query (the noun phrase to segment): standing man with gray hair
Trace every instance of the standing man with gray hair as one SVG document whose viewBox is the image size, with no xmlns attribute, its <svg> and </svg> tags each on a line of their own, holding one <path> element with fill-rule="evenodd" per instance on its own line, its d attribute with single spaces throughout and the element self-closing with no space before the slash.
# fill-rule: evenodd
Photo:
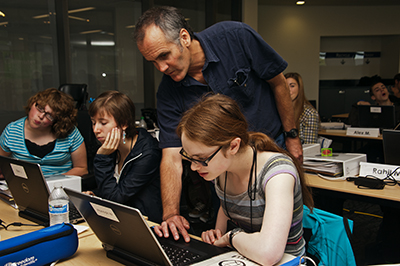
<svg viewBox="0 0 400 266">
<path fill-rule="evenodd" d="M 282 73 L 288 64 L 250 27 L 244 23 L 228 21 L 218 23 L 198 33 L 193 33 L 184 16 L 175 7 L 155 7 L 146 11 L 137 22 L 134 35 L 138 48 L 146 60 L 153 63 L 157 69 L 164 74 L 157 93 L 157 108 L 160 131 L 160 146 L 163 150 L 161 165 L 161 191 L 163 203 L 163 222 L 160 230 L 156 227 L 156 234 L 169 237 L 169 229 L 175 240 L 179 238 L 178 230 L 186 242 L 191 241 L 187 232 L 190 226 L 188 222 L 179 212 L 180 196 L 182 185 L 182 171 L 181 142 L 175 131 L 182 115 L 206 93 L 211 92 L 227 95 L 238 102 L 249 123 L 249 130 L 262 132 L 272 137 L 280 146 L 284 147 L 302 163 L 302 149 L 297 130 L 289 89 Z M 193 159 L 206 161 L 210 154 L 192 154 Z"/>
</svg>

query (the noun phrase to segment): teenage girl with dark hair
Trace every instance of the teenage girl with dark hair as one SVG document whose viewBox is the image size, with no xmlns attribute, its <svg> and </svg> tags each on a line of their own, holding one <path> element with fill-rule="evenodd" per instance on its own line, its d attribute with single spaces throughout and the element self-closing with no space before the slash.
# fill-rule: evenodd
<svg viewBox="0 0 400 266">
<path fill-rule="evenodd" d="M 154 138 L 144 129 L 135 127 L 135 107 L 131 99 L 126 95 L 117 91 L 107 91 L 98 96 L 94 102 L 89 106 L 89 114 L 91 117 L 93 130 L 97 139 L 103 144 L 98 150 L 94 160 L 94 172 L 98 189 L 85 193 L 98 195 L 103 198 L 131 206 L 138 209 L 153 222 L 160 222 L 162 214 L 160 187 L 159 168 L 161 157 L 161 151 L 158 147 L 158 141 Z"/>
</svg>

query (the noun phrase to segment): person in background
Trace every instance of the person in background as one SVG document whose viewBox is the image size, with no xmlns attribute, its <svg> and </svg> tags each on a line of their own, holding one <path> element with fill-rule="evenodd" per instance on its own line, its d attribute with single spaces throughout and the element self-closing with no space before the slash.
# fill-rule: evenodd
<svg viewBox="0 0 400 266">
<path fill-rule="evenodd" d="M 303 216 L 303 203 L 311 208 L 313 204 L 312 197 L 306 186 L 300 163 L 288 152 L 278 147 L 274 140 L 261 132 L 248 132 L 248 124 L 237 103 L 226 95 L 217 94 L 205 97 L 192 108 L 185 113 L 177 128 L 177 134 L 181 137 L 182 147 L 180 153 L 185 159 L 190 161 L 192 170 L 197 171 L 201 177 L 209 181 L 215 180 L 215 187 L 221 203 L 215 228 L 202 233 L 202 239 L 207 243 L 222 247 L 229 245 L 248 258 L 263 265 L 273 265 L 281 259 L 284 253 L 300 256 L 305 253 L 305 241 L 302 236 L 303 232 L 302 220 Z M 156 226 L 155 231 L 160 237 L 167 232 L 162 226 Z M 231 230 L 227 224 L 234 224 L 236 229 Z"/>
<path fill-rule="evenodd" d="M 93 191 L 87 191 L 86 194 L 96 195 L 100 197 L 134 207 L 138 209 L 153 222 L 161 222 L 162 213 L 160 189 L 159 167 L 161 158 L 161 151 L 158 147 L 158 141 L 154 138 L 144 128 L 135 128 L 135 107 L 131 99 L 126 95 L 117 91 L 108 91 L 99 95 L 89 106 L 89 114 L 91 118 L 93 130 L 97 138 L 102 144 L 98 150 L 94 160 L 94 173 L 97 185 L 97 189 Z"/>
<path fill-rule="evenodd" d="M 387 88 L 379 78 L 372 81 L 369 92 L 371 99 L 375 101 L 376 105 L 395 105 L 395 116 L 398 124 L 400 121 L 400 107 L 399 103 L 395 103 L 391 101 L 389 92 Z M 356 127 L 359 126 L 358 117 L 358 105 L 371 105 L 371 103 L 366 101 L 358 101 L 357 103 L 352 105 L 352 108 L 349 114 L 349 124 Z"/>
<path fill-rule="evenodd" d="M 387 88 L 380 79 L 377 79 L 372 81 L 369 92 L 371 99 L 376 102 L 377 105 L 393 105 L 393 103 L 390 99 L 389 96 L 389 92 Z M 371 103 L 366 101 L 359 101 L 358 100 L 357 105 L 371 105 Z"/>
<path fill-rule="evenodd" d="M 45 176 L 60 174 L 73 175 L 81 176 L 88 173 L 87 164 L 86 150 L 83 138 L 76 126 L 75 127 L 77 114 L 72 97 L 54 88 L 49 88 L 30 97 L 25 108 L 27 116 L 11 123 L 5 128 L 0 137 L 0 155 L 7 156 L 31 162 L 40 164 L 42 171 Z"/>
<path fill-rule="evenodd" d="M 300 139 L 303 144 L 318 143 L 318 133 L 320 122 L 320 118 L 318 112 L 311 104 L 307 99 L 305 95 L 302 77 L 297 73 L 292 72 L 285 74 L 286 81 L 288 85 L 290 90 L 290 94 L 293 104 L 294 108 L 295 118 L 298 124 L 299 133 Z"/>
<path fill-rule="evenodd" d="M 161 178 L 163 202 L 163 215 L 164 225 L 169 227 L 174 238 L 178 240 L 180 232 L 185 241 L 190 241 L 187 231 L 190 227 L 189 223 L 180 213 L 179 207 L 181 194 L 183 166 L 179 151 L 181 147 L 180 139 L 176 135 L 175 130 L 183 113 L 199 100 L 204 93 L 211 92 L 227 95 L 240 103 L 249 122 L 251 130 L 264 132 L 273 138 L 279 145 L 284 146 L 301 162 L 303 153 L 296 126 L 289 91 L 282 72 L 287 67 L 287 63 L 267 44 L 257 32 L 244 23 L 229 21 L 220 22 L 198 33 L 193 32 L 184 16 L 175 7 L 155 7 L 146 11 L 139 19 L 135 26 L 134 38 L 140 51 L 146 60 L 153 63 L 158 70 L 164 74 L 157 93 L 157 108 L 160 131 L 160 146 L 163 150 L 161 166 Z"/>
<path fill-rule="evenodd" d="M 395 83 L 391 88 L 393 95 L 389 95 L 389 99 L 394 103 L 399 104 L 400 102 L 400 73 L 399 73 L 394 76 L 394 83 Z"/>
</svg>

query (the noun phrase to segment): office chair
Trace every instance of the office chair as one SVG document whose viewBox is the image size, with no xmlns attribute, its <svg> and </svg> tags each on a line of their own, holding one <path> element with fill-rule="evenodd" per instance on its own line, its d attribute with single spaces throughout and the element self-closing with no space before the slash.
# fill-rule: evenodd
<svg viewBox="0 0 400 266">
<path fill-rule="evenodd" d="M 153 129 L 156 127 L 158 127 L 157 116 L 157 110 L 154 108 L 145 108 L 141 109 L 141 114 L 144 118 L 147 125 L 147 129 Z"/>
<path fill-rule="evenodd" d="M 93 132 L 92 127 L 92 123 L 86 107 L 86 102 L 88 98 L 87 88 L 87 84 L 64 84 L 59 87 L 59 90 L 67 94 L 71 95 L 76 102 L 76 108 L 78 109 L 77 120 L 77 127 L 84 139 L 87 155 L 88 170 L 89 174 L 82 177 L 82 191 L 95 189 L 97 187 L 93 173 L 93 163 L 97 150 L 100 146 Z"/>
<path fill-rule="evenodd" d="M 59 88 L 60 91 L 62 91 L 67 94 L 71 95 L 76 103 L 76 108 L 79 110 L 87 110 L 86 106 L 86 102 L 88 99 L 87 85 L 85 84 L 62 84 Z"/>
</svg>

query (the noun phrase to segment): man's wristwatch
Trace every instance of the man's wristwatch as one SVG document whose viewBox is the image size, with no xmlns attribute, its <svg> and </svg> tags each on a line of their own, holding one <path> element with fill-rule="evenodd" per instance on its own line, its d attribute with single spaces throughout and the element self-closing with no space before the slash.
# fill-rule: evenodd
<svg viewBox="0 0 400 266">
<path fill-rule="evenodd" d="M 233 237 L 239 233 L 242 232 L 243 232 L 245 231 L 241 228 L 235 228 L 229 232 L 229 242 L 231 247 L 234 248 L 232 241 L 233 241 Z"/>
<path fill-rule="evenodd" d="M 296 138 L 298 135 L 298 130 L 295 128 L 294 128 L 289 131 L 288 132 L 284 131 L 283 133 L 285 138 L 289 137 L 290 138 Z"/>
</svg>

